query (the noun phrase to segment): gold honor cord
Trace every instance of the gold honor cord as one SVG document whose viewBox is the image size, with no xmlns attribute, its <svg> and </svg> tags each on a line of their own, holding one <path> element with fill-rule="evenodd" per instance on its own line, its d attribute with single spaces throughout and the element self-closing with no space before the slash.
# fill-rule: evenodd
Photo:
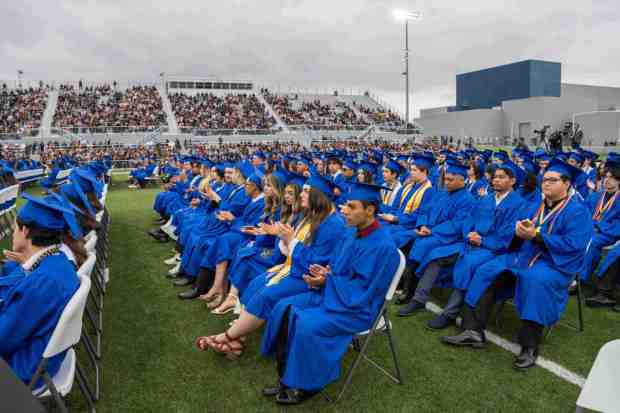
<svg viewBox="0 0 620 413">
<path fill-rule="evenodd" d="M 289 275 L 292 265 L 292 255 L 293 254 L 289 253 L 285 261 L 285 263 L 272 267 L 267 271 L 270 273 L 276 273 L 268 280 L 267 286 L 275 285 L 276 284 Z M 295 232 L 295 237 L 298 241 L 303 242 L 309 234 L 310 228 L 310 222 L 306 223 L 302 222 L 297 228 Z"/>
</svg>

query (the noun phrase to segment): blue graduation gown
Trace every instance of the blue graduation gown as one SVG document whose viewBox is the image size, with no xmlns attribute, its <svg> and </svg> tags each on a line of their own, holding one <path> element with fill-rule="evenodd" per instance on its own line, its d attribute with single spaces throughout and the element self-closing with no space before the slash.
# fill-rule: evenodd
<svg viewBox="0 0 620 413">
<path fill-rule="evenodd" d="M 419 263 L 416 273 L 418 277 L 422 275 L 426 267 L 431 261 L 459 253 L 460 249 L 458 242 L 463 240 L 463 226 L 468 219 L 470 211 L 474 206 L 475 200 L 466 188 L 452 192 L 443 191 L 438 193 L 425 211 L 421 213 L 417 220 L 416 227 L 426 226 L 432 231 L 431 235 L 426 237 L 417 237 L 408 259 Z"/>
<path fill-rule="evenodd" d="M 515 226 L 523 200 L 517 192 L 512 191 L 496 206 L 495 194 L 491 194 L 482 198 L 472 210 L 463 227 L 463 235 L 464 241 L 460 242 L 461 249 L 459 257 L 453 269 L 453 279 L 454 287 L 463 290 L 467 290 L 475 271 L 478 267 L 494 258 L 499 254 L 507 253 L 514 234 Z M 481 237 L 482 241 L 480 246 L 471 245 L 467 240 L 467 235 L 471 232 L 477 232 Z"/>
<path fill-rule="evenodd" d="M 391 224 L 385 223 L 398 248 L 402 247 L 416 239 L 416 235 L 415 230 L 417 226 L 417 221 L 421 212 L 428 208 L 431 203 L 436 192 L 432 186 L 425 190 L 421 184 L 416 184 L 408 191 L 401 187 L 398 209 L 390 212 L 392 214 L 398 217 L 397 223 Z M 406 209 L 409 202 L 420 191 L 424 191 L 418 208 L 409 212 Z"/>
<path fill-rule="evenodd" d="M 326 265 L 329 261 L 331 255 L 340 243 L 345 231 L 344 222 L 338 214 L 333 213 L 320 224 L 310 246 L 298 241 L 289 253 L 292 258 L 291 268 L 288 276 L 281 279 L 277 284 L 267 285 L 270 277 L 269 273 L 262 274 L 253 279 L 244 293 L 241 297 L 241 302 L 245 305 L 248 312 L 261 319 L 267 319 L 276 303 L 283 298 L 307 291 L 308 287 L 303 279 L 303 275 L 308 273 L 310 264 Z"/>
<path fill-rule="evenodd" d="M 477 200 L 481 199 L 482 197 L 479 193 L 481 189 L 484 189 L 487 193 L 490 187 L 489 183 L 486 178 L 482 178 L 470 184 L 467 184 L 467 188 L 473 197 Z"/>
<path fill-rule="evenodd" d="M 349 230 L 330 260 L 331 272 L 323 289 L 310 291 L 280 301 L 268 319 L 261 346 L 262 353 L 267 356 L 274 356 L 278 334 L 283 317 L 290 308 L 287 348 L 286 353 L 286 368 L 280 381 L 289 387 L 311 391 L 322 389 L 340 376 L 340 363 L 356 333 L 369 329 L 383 304 L 385 296 L 399 263 L 399 256 L 388 230 L 381 226 L 364 237 L 358 237 L 355 230 Z"/>
<path fill-rule="evenodd" d="M 620 244 L 611 249 L 605 257 L 602 262 L 598 270 L 598 276 L 602 278 L 605 273 L 620 257 Z M 620 280 L 618 286 L 620 288 Z"/>
<path fill-rule="evenodd" d="M 270 268 L 278 264 L 283 263 L 286 258 L 276 246 L 277 237 L 266 235 L 257 237 L 238 250 L 230 267 L 229 274 L 229 278 L 231 282 L 239 291 L 239 296 L 242 296 L 250 282 L 257 276 L 264 273 Z M 299 223 L 302 218 L 301 213 L 298 217 L 293 219 L 292 226 L 294 227 Z M 277 215 L 274 221 L 278 221 L 279 217 Z"/>
<path fill-rule="evenodd" d="M 594 229 L 593 235 L 588 247 L 584 261 L 584 267 L 580 275 L 582 281 L 587 281 L 593 273 L 600 261 L 602 250 L 604 247 L 612 245 L 620 239 L 620 199 L 615 199 L 612 205 L 595 219 L 594 215 L 599 204 L 604 200 L 605 192 L 596 192 L 591 194 L 585 202 L 593 219 Z"/>
<path fill-rule="evenodd" d="M 185 274 L 191 277 L 197 277 L 201 262 L 207 250 L 214 242 L 216 237 L 222 235 L 230 230 L 230 223 L 216 218 L 217 211 L 229 211 L 236 217 L 240 217 L 250 201 L 241 185 L 234 189 L 226 200 L 220 203 L 220 207 L 212 213 L 207 215 L 204 221 L 200 223 L 197 227 L 192 228 L 186 243 L 184 246 L 181 261 L 181 265 Z"/>
<path fill-rule="evenodd" d="M 63 253 L 44 258 L 35 270 L 25 276 L 14 277 L 13 283 L 5 286 L 6 290 L 0 303 L 0 356 L 7 362 L 18 377 L 27 384 L 31 380 L 56 325 L 66 305 L 79 287 L 79 281 L 73 266 Z M 57 373 L 64 359 L 65 351 L 49 360 L 47 369 L 51 376 Z"/>
<path fill-rule="evenodd" d="M 541 227 L 541 233 L 544 243 L 544 248 L 533 241 L 523 241 L 517 251 L 501 255 L 478 268 L 475 273 L 465 297 L 465 302 L 474 308 L 486 290 L 501 273 L 510 271 L 516 278 L 515 303 L 521 319 L 533 321 L 544 326 L 551 326 L 560 319 L 568 300 L 568 287 L 571 281 L 581 270 L 587 244 L 592 234 L 593 228 L 590 215 L 582 202 L 573 195 L 563 210 L 558 213 L 556 219 L 548 219 Z M 522 217 L 532 218 L 537 207 L 536 205 L 525 205 Z"/>
<path fill-rule="evenodd" d="M 208 249 L 207 253 L 203 258 L 200 265 L 201 268 L 208 268 L 215 269 L 216 265 L 227 261 L 230 262 L 234 257 L 239 247 L 252 237 L 241 232 L 241 228 L 245 226 L 255 226 L 259 223 L 265 207 L 264 195 L 260 193 L 260 196 L 252 200 L 246 208 L 242 216 L 235 219 L 231 225 L 230 231 L 216 238 L 215 243 Z"/>
</svg>

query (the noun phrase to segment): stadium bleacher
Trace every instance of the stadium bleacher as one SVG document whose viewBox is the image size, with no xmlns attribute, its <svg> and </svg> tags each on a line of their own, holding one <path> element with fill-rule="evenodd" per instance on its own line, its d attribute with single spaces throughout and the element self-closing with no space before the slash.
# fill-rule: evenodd
<svg viewBox="0 0 620 413">
<path fill-rule="evenodd" d="M 6 84 L 3 84 L 0 90 L 0 134 L 13 134 L 24 130 L 40 128 L 41 123 L 41 119 L 47 103 L 47 97 L 48 93 L 47 88 L 42 87 L 34 88 L 27 88 L 9 89 Z"/>
</svg>

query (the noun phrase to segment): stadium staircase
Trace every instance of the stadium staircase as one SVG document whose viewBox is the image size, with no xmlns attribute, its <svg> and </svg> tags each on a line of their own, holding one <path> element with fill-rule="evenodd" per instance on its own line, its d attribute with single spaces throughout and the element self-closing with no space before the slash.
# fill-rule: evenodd
<svg viewBox="0 0 620 413">
<path fill-rule="evenodd" d="M 263 104 L 271 116 L 275 119 L 277 124 L 284 132 L 289 133 L 290 131 L 287 124 L 281 119 L 271 105 L 266 101 L 261 93 L 257 93 L 256 96 L 259 101 Z"/>
<path fill-rule="evenodd" d="M 168 130 L 170 134 L 179 134 L 179 130 L 175 115 L 174 115 L 170 101 L 166 89 L 158 85 L 158 90 L 160 94 L 162 101 L 162 105 L 166 115 Z"/>
<path fill-rule="evenodd" d="M 52 123 L 56 108 L 59 94 L 58 90 L 55 89 L 48 92 L 48 97 L 46 107 L 41 120 L 41 125 L 38 132 L 37 137 L 38 138 L 49 136 L 51 132 Z"/>
</svg>

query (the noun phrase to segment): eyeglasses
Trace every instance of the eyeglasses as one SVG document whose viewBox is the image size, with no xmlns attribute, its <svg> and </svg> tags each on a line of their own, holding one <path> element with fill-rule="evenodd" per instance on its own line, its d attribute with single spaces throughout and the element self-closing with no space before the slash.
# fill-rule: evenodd
<svg viewBox="0 0 620 413">
<path fill-rule="evenodd" d="M 562 181 L 562 179 L 560 178 L 551 177 L 549 178 L 543 178 L 542 183 L 556 183 Z"/>
</svg>

